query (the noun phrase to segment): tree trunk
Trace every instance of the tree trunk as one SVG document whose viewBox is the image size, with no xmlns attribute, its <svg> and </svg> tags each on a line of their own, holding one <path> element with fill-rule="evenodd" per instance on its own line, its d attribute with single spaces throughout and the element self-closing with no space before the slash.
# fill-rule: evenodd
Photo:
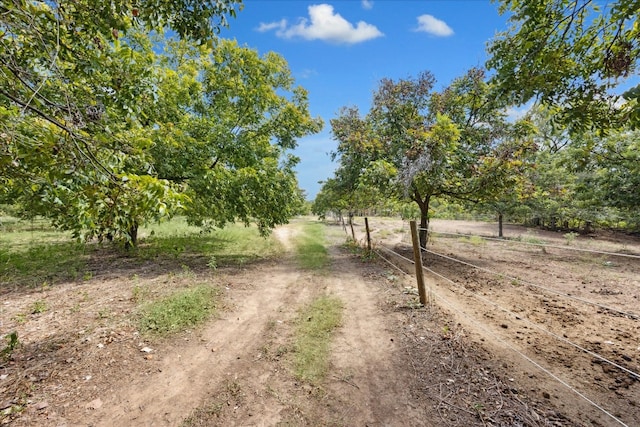
<svg viewBox="0 0 640 427">
<path fill-rule="evenodd" d="M 499 212 L 498 215 L 498 222 L 499 234 L 499 238 L 503 238 L 503 216 L 502 212 Z"/>
<path fill-rule="evenodd" d="M 128 231 L 129 236 L 129 240 L 126 242 L 125 246 L 128 250 L 129 249 L 136 246 L 137 244 L 138 223 L 134 222 L 130 227 Z"/>
<path fill-rule="evenodd" d="M 419 235 L 420 245 L 423 251 L 425 250 L 428 242 L 429 216 L 429 210 L 430 196 L 427 196 L 420 205 L 421 214 Z"/>
<path fill-rule="evenodd" d="M 419 193 L 414 187 L 414 193 L 412 199 L 418 204 L 420 211 L 420 221 L 419 238 L 421 250 L 424 251 L 426 247 L 428 240 L 429 214 L 429 207 L 430 199 L 431 195 L 427 195 L 423 200 Z"/>
<path fill-rule="evenodd" d="M 356 241 L 355 233 L 353 225 L 353 218 L 354 214 L 351 212 L 349 212 L 349 223 L 353 240 L 354 241 Z"/>
</svg>

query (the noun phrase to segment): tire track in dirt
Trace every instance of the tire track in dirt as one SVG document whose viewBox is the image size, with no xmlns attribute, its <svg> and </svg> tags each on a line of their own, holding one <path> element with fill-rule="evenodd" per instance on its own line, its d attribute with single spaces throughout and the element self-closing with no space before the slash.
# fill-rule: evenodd
<svg viewBox="0 0 640 427">
<path fill-rule="evenodd" d="M 240 290 L 230 289 L 228 297 L 235 306 L 235 310 L 221 313 L 221 318 L 213 322 L 197 334 L 197 339 L 181 345 L 176 345 L 158 354 L 157 369 L 156 373 L 138 378 L 133 378 L 130 384 L 119 390 L 110 390 L 100 409 L 87 413 L 86 424 L 101 426 L 124 425 L 151 426 L 174 426 L 179 424 L 206 395 L 207 391 L 224 381 L 228 372 L 237 371 L 234 365 L 247 363 L 242 359 L 248 358 L 261 340 L 261 335 L 268 320 L 274 316 L 293 284 L 297 282 L 300 275 L 289 263 L 281 263 L 253 271 L 245 270 L 242 277 L 250 285 Z"/>
<path fill-rule="evenodd" d="M 386 313 L 378 306 L 381 300 L 379 284 L 363 277 L 363 266 L 348 252 L 336 246 L 343 239 L 331 236 L 330 267 L 322 272 L 309 272 L 298 269 L 291 252 L 277 263 L 248 267 L 237 275 L 228 277 L 230 283 L 225 300 L 233 307 L 182 344 L 181 337 L 173 338 L 170 345 L 157 343 L 158 351 L 150 362 L 156 364 L 157 371 L 132 375 L 131 383 L 102 393 L 101 407 L 95 410 L 85 409 L 82 425 L 102 426 L 121 425 L 152 426 L 176 426 L 199 410 L 205 414 L 192 425 L 223 426 L 268 426 L 280 424 L 311 425 L 424 426 L 424 406 L 412 399 L 407 385 L 411 379 L 410 369 L 403 365 L 399 341 L 391 328 L 397 320 L 392 313 Z M 294 331 L 299 308 L 324 292 L 335 295 L 344 303 L 343 323 L 336 332 L 331 349 L 330 371 L 322 385 L 312 386 L 296 380 L 291 367 Z M 297 231 L 296 223 L 275 233 L 289 251 L 293 248 L 289 240 Z M 286 348 L 283 357 L 278 354 L 279 348 Z"/>
<path fill-rule="evenodd" d="M 395 322 L 388 313 L 383 313 L 378 304 L 380 300 L 378 294 L 381 290 L 376 283 L 365 281 L 359 271 L 363 266 L 356 263 L 352 257 L 334 247 L 331 252 L 332 264 L 331 276 L 326 279 L 328 291 L 339 297 L 344 304 L 343 324 L 336 336 L 332 349 L 332 362 L 334 370 L 328 379 L 330 383 L 329 388 L 346 404 L 341 410 L 343 420 L 348 420 L 345 425 L 376 426 L 420 426 L 425 425 L 424 409 L 420 409 L 419 404 L 413 402 L 407 385 L 412 381 L 408 366 L 402 364 L 400 355 L 399 340 L 394 337 L 398 332 L 390 328 Z"/>
</svg>

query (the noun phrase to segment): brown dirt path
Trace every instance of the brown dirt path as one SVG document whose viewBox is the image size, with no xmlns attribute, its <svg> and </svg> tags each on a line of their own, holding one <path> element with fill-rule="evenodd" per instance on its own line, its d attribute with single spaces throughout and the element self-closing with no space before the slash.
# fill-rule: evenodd
<svg viewBox="0 0 640 427">
<path fill-rule="evenodd" d="M 404 293 L 414 282 L 379 261 L 363 261 L 343 246 L 345 235 L 340 227 L 327 227 L 331 264 L 321 272 L 302 271 L 295 262 L 292 240 L 303 221 L 275 230 L 275 235 L 289 252 L 277 259 L 215 270 L 197 269 L 174 273 L 155 270 L 146 275 L 114 274 L 79 284 L 71 283 L 40 293 L 19 295 L 2 305 L 1 320 L 26 329 L 19 335 L 29 341 L 12 365 L 0 370 L 0 405 L 14 397 L 1 394 L 17 373 L 15 366 L 26 366 L 24 393 L 30 393 L 25 412 L 10 420 L 16 426 L 289 426 L 371 426 L 574 425 L 547 399 L 529 400 L 525 384 L 510 383 L 511 367 L 479 345 L 469 341 L 463 328 L 435 308 L 414 310 L 415 295 Z M 221 289 L 219 315 L 203 327 L 156 342 L 143 342 L 131 321 L 136 289 L 162 293 L 195 283 L 213 283 Z M 338 297 L 344 304 L 343 324 L 335 331 L 328 375 L 319 385 L 298 381 L 293 373 L 294 333 L 300 309 L 322 293 Z M 29 315 L 21 325 L 13 319 L 40 298 L 51 308 L 45 315 Z M 151 353 L 140 352 L 144 345 L 153 348 Z"/>
<path fill-rule="evenodd" d="M 286 264 L 277 264 L 262 267 L 259 272 L 246 271 L 235 279 L 242 285 L 229 289 L 227 298 L 235 309 L 222 313 L 220 317 L 187 341 L 158 351 L 155 372 L 135 378 L 129 383 L 105 393 L 100 410 L 86 412 L 88 424 L 101 426 L 124 425 L 175 426 L 189 415 L 194 405 L 206 396 L 207 390 L 226 379 L 230 372 L 250 368 L 250 360 L 257 352 L 256 345 L 262 338 L 262 332 L 266 324 L 283 301 L 291 298 L 290 292 L 292 285 L 298 281 L 300 273 Z"/>
<path fill-rule="evenodd" d="M 408 372 L 402 362 L 402 356 L 394 341 L 394 334 L 389 324 L 391 314 L 382 312 L 379 303 L 379 288 L 374 280 L 369 280 L 361 274 L 362 265 L 344 249 L 336 246 L 344 241 L 344 234 L 332 234 L 330 252 L 331 260 L 330 267 L 325 271 L 313 273 L 301 273 L 297 281 L 292 283 L 298 300 L 284 303 L 277 309 L 278 320 L 267 325 L 258 349 L 259 357 L 252 365 L 233 375 L 233 380 L 211 390 L 209 399 L 201 404 L 189 425 L 244 426 L 298 425 L 379 426 L 412 426 L 425 425 L 419 409 L 412 406 L 410 393 L 406 385 L 409 380 Z M 305 302 L 320 294 L 330 294 L 339 298 L 344 304 L 343 321 L 335 336 L 331 351 L 330 371 L 323 383 L 318 385 L 305 384 L 296 380 L 291 370 L 292 362 L 291 346 L 293 330 L 297 312 Z M 297 232 L 294 225 L 276 230 L 276 236 L 287 240 Z M 284 242 L 285 247 L 292 246 Z"/>
<path fill-rule="evenodd" d="M 391 314 L 381 312 L 376 281 L 363 278 L 357 258 L 337 246 L 344 241 L 344 234 L 334 234 L 331 240 L 331 265 L 327 271 L 314 273 L 299 270 L 292 256 L 292 238 L 299 231 L 295 223 L 277 230 L 275 234 L 289 253 L 275 261 L 217 273 L 218 280 L 225 284 L 222 297 L 227 308 L 205 327 L 160 342 L 144 343 L 140 338 L 129 340 L 127 353 L 118 353 L 114 345 L 109 346 L 111 356 L 126 358 L 128 363 L 113 363 L 114 359 L 101 368 L 108 380 L 96 373 L 87 381 L 73 381 L 80 397 L 59 407 L 54 392 L 40 398 L 48 404 L 44 410 L 28 410 L 16 425 L 97 426 L 125 425 L 146 426 L 207 425 L 265 426 L 278 425 L 422 425 L 419 408 L 413 406 L 406 384 L 409 378 L 389 324 Z M 299 308 L 321 293 L 329 293 L 341 299 L 345 306 L 343 323 L 336 334 L 332 348 L 331 371 L 322 385 L 310 385 L 297 381 L 292 372 L 293 332 Z M 139 352 L 142 346 L 151 347 L 151 353 Z"/>
</svg>

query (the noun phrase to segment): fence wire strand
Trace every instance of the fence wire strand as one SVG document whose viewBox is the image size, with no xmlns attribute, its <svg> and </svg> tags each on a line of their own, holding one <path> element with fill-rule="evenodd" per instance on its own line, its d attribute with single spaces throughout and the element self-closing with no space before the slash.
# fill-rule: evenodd
<svg viewBox="0 0 640 427">
<path fill-rule="evenodd" d="M 613 252 L 602 251 L 564 246 L 550 245 L 548 244 L 520 241 L 509 239 L 505 239 L 482 236 L 478 235 L 481 239 L 487 240 L 534 246 L 549 248 L 553 248 L 574 251 L 584 252 L 605 255 L 625 257 L 636 259 L 640 259 L 640 255 L 629 254 Z M 417 228 L 421 231 L 426 231 L 431 234 L 449 235 L 466 237 L 477 236 L 472 234 L 455 233 L 447 232 L 430 231 L 424 228 Z"/>
<path fill-rule="evenodd" d="M 603 305 L 599 303 L 582 298 L 573 296 L 544 286 L 515 277 L 510 276 L 482 267 L 442 254 L 430 250 L 421 246 L 420 248 L 424 251 L 443 258 L 480 270 L 499 277 L 511 280 L 558 295 L 570 299 L 581 302 L 585 304 L 592 305 L 604 310 L 621 314 L 635 320 L 640 318 L 638 314 L 623 311 L 618 309 Z"/>
<path fill-rule="evenodd" d="M 620 365 L 615 362 L 608 359 L 601 355 L 579 345 L 563 337 L 545 329 L 523 316 L 519 315 L 500 305 L 476 293 L 465 288 L 464 290 L 470 293 L 475 297 L 515 317 L 522 319 L 531 326 L 571 346 L 619 369 L 630 374 L 640 380 L 640 374 Z M 422 268 L 432 274 L 456 286 L 460 285 L 453 280 L 427 267 L 423 266 Z M 379 246 L 384 249 L 409 262 L 415 264 L 415 262 L 382 245 Z M 389 262 L 386 258 L 385 261 Z"/>
<path fill-rule="evenodd" d="M 470 321 L 518 355 L 564 386 L 587 402 L 621 425 L 627 427 L 629 426 L 598 404 L 583 394 L 565 381 L 537 362 L 523 353 L 508 342 L 497 335 L 479 322 L 475 322 L 473 318 L 465 312 L 457 308 L 444 297 L 433 290 L 430 291 L 451 309 Z M 489 303 L 510 314 L 518 317 L 524 319 L 527 323 L 557 339 L 585 352 L 640 379 L 640 375 L 605 358 L 564 338 L 544 329 L 527 319 L 517 315 L 509 310 L 480 296 L 474 292 L 469 291 L 475 296 L 484 301 Z M 414 261 L 388 248 L 380 243 L 377 246 L 394 255 L 414 265 Z M 457 286 L 458 285 L 455 281 L 428 268 L 423 266 L 423 269 L 436 276 Z M 377 251 L 373 251 L 382 259 L 406 275 L 411 276 L 410 274 L 402 270 Z M 486 270 L 463 261 L 457 260 L 452 258 L 452 260 L 460 262 L 479 269 Z M 420 248 L 436 255 L 441 255 L 425 249 L 426 248 Z M 489 272 L 496 275 L 493 271 L 487 270 Z M 620 312 L 619 310 L 611 310 L 613 311 Z"/>
</svg>

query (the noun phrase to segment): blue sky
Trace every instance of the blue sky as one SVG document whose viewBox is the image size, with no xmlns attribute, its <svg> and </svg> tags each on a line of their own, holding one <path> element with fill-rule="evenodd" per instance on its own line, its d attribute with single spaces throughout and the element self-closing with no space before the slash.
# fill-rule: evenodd
<svg viewBox="0 0 640 427">
<path fill-rule="evenodd" d="M 429 70 L 437 78 L 436 89 L 441 89 L 470 68 L 483 65 L 486 60 L 486 44 L 497 32 L 507 30 L 507 18 L 499 15 L 496 4 L 486 0 L 368 0 L 301 1 L 297 0 L 244 0 L 244 8 L 222 33 L 221 37 L 237 40 L 239 44 L 256 50 L 261 54 L 271 51 L 277 52 L 286 59 L 297 84 L 308 90 L 311 114 L 324 120 L 325 126 L 321 133 L 301 139 L 295 153 L 302 160 L 297 169 L 300 185 L 307 193 L 308 199 L 313 199 L 321 187 L 317 182 L 331 177 L 336 166 L 330 159 L 329 154 L 337 146 L 331 137 L 329 120 L 335 117 L 342 106 L 357 106 L 363 114 L 369 110 L 372 95 L 382 78 L 398 79 L 417 76 L 421 71 Z"/>
</svg>

